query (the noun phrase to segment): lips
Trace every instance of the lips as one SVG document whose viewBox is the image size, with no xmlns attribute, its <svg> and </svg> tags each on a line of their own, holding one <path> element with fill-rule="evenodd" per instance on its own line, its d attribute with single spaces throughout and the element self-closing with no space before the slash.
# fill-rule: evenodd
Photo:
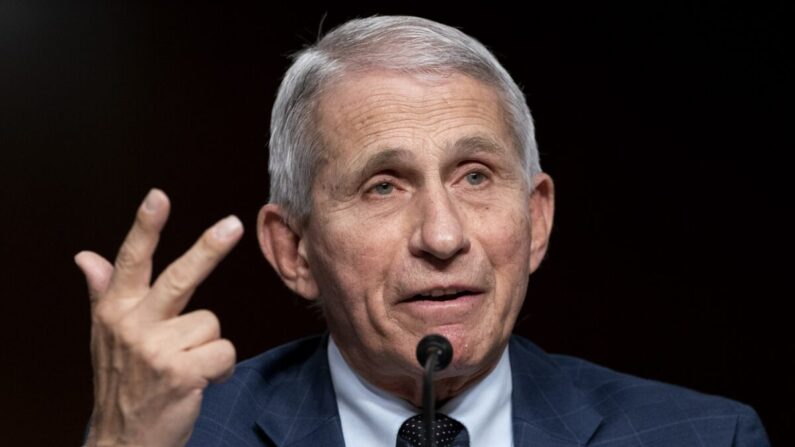
<svg viewBox="0 0 795 447">
<path fill-rule="evenodd" d="M 425 288 L 413 293 L 407 294 L 400 302 L 434 301 L 451 301 L 462 297 L 479 294 L 483 292 L 481 288 L 466 286 L 453 286 L 449 287 L 435 287 Z"/>
<path fill-rule="evenodd" d="M 418 289 L 413 290 L 401 295 L 402 299 L 398 301 L 394 308 L 396 318 L 401 319 L 407 324 L 420 324 L 422 331 L 426 332 L 432 328 L 438 329 L 445 325 L 448 331 L 452 325 L 464 325 L 471 326 L 477 319 L 481 318 L 486 296 L 485 289 L 466 285 L 449 286 L 445 285 Z"/>
</svg>

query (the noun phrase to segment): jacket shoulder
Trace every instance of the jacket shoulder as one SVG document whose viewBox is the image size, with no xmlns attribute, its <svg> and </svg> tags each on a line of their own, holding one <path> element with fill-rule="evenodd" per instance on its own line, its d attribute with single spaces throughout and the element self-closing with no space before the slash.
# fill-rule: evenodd
<svg viewBox="0 0 795 447">
<path fill-rule="evenodd" d="M 770 446 L 763 426 L 755 410 L 748 405 L 725 397 L 703 393 L 677 385 L 643 378 L 620 372 L 584 359 L 562 354 L 548 354 L 528 340 L 517 336 L 517 344 L 552 363 L 570 383 L 579 390 L 585 404 L 595 409 L 604 419 L 591 441 L 599 441 L 611 446 L 612 440 L 618 445 L 622 439 L 632 444 L 632 439 L 643 445 Z"/>
</svg>

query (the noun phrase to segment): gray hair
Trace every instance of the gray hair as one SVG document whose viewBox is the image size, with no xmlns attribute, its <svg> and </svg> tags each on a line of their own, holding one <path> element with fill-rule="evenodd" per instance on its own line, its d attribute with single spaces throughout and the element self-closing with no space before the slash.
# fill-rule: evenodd
<svg viewBox="0 0 795 447">
<path fill-rule="evenodd" d="M 349 21 L 327 33 L 323 38 L 293 55 L 293 63 L 284 75 L 272 110 L 269 147 L 270 201 L 284 207 L 289 224 L 304 225 L 311 212 L 311 193 L 313 181 L 325 158 L 316 112 L 321 94 L 329 89 L 334 82 L 347 74 L 370 69 L 384 69 L 422 77 L 455 73 L 468 75 L 494 88 L 503 101 L 510 123 L 513 140 L 523 164 L 529 190 L 535 175 L 541 172 L 532 118 L 523 93 L 492 53 L 480 42 L 455 28 L 426 19 L 408 16 L 374 16 Z"/>
</svg>

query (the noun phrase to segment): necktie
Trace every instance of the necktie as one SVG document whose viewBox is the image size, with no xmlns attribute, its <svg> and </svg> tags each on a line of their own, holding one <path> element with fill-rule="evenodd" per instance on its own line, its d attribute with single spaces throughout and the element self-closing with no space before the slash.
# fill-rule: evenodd
<svg viewBox="0 0 795 447">
<path fill-rule="evenodd" d="M 434 429 L 437 447 L 469 447 L 469 438 L 467 429 L 458 421 L 438 412 L 434 422 Z M 396 447 L 425 447 L 425 437 L 423 415 L 419 414 L 406 420 L 401 426 L 398 432 L 397 438 Z"/>
</svg>

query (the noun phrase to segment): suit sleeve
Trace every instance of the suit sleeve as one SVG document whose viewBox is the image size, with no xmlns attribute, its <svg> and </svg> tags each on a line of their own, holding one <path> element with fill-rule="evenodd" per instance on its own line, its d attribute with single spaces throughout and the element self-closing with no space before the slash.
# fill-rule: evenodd
<svg viewBox="0 0 795 447">
<path fill-rule="evenodd" d="M 770 443 L 765 429 L 758 415 L 754 409 L 749 406 L 742 405 L 739 413 L 733 445 L 735 447 L 770 447 Z"/>
</svg>

